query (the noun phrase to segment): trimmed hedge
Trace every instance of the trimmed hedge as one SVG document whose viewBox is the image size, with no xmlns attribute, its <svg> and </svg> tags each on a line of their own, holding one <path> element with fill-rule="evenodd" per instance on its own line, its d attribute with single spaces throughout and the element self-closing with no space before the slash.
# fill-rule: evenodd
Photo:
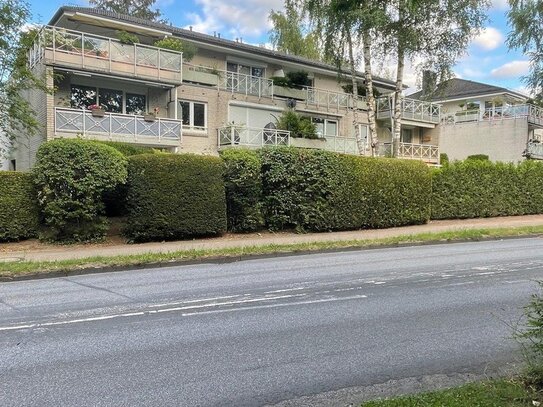
<svg viewBox="0 0 543 407">
<path fill-rule="evenodd" d="M 107 220 L 104 216 L 103 194 L 125 182 L 127 174 L 126 160 L 122 154 L 113 148 L 98 142 L 76 139 L 57 139 L 41 145 L 37 153 L 37 160 L 33 173 L 38 193 L 38 199 L 42 217 L 47 227 L 43 239 L 66 242 L 79 242 L 99 240 L 104 237 L 108 226 Z"/>
<path fill-rule="evenodd" d="M 261 169 L 261 161 L 259 152 L 254 150 L 240 149 L 228 149 L 220 153 L 225 165 L 225 172 L 224 176 L 226 193 L 227 214 L 228 230 L 234 232 L 250 232 L 258 230 L 264 226 L 264 220 L 262 212 L 262 192 Z"/>
<path fill-rule="evenodd" d="M 99 141 L 99 143 L 107 145 L 114 148 L 126 157 L 142 154 L 154 154 L 159 151 L 151 147 L 129 144 L 129 143 L 109 141 Z"/>
<path fill-rule="evenodd" d="M 485 161 L 489 161 L 489 156 L 485 154 L 473 154 L 475 155 L 470 155 L 465 159 L 468 160 L 476 160 Z"/>
<path fill-rule="evenodd" d="M 450 163 L 445 167 L 435 170 L 433 176 L 432 209 L 432 219 L 452 219 L 535 214 L 543 212 L 543 162 L 525 161 L 517 165 L 509 163 L 494 163 L 490 161 L 474 159 Z"/>
<path fill-rule="evenodd" d="M 424 223 L 429 220 L 430 210 L 431 182 L 429 169 L 422 163 L 402 160 L 365 158 L 321 151 L 290 148 L 262 149 L 262 177 L 264 201 L 264 212 L 267 225 L 271 230 L 294 229 L 301 231 L 320 231 L 345 230 L 363 228 L 379 228 Z"/>
<path fill-rule="evenodd" d="M 127 225 L 125 231 L 126 236 L 135 242 L 173 240 L 183 238 L 221 234 L 226 230 L 226 203 L 223 176 L 223 164 L 220 158 L 188 154 L 159 154 L 153 155 L 146 154 L 128 157 L 128 182 Z"/>
<path fill-rule="evenodd" d="M 36 237 L 38 232 L 38 210 L 36 196 L 36 192 L 33 184 L 31 175 L 27 173 L 16 172 L 0 171 L 0 241 L 4 242 L 9 241 L 16 241 Z"/>
</svg>

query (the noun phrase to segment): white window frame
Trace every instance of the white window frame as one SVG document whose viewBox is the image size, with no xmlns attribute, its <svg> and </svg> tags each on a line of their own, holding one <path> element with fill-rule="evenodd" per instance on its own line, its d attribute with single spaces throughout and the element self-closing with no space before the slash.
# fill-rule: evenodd
<svg viewBox="0 0 543 407">
<path fill-rule="evenodd" d="M 317 133 L 319 137 L 319 138 L 334 137 L 339 137 L 339 119 L 331 119 L 315 116 L 310 118 L 313 123 L 315 119 L 323 120 L 323 131 L 321 134 Z M 333 134 L 327 134 L 326 131 L 327 126 L 328 122 L 335 122 L 336 126 L 336 134 L 332 135 Z"/>
<path fill-rule="evenodd" d="M 208 128 L 208 106 L 207 102 L 186 100 L 182 99 L 178 99 L 179 106 L 178 107 L 178 115 L 177 120 L 183 120 L 183 109 L 180 103 L 189 103 L 189 125 L 182 124 L 184 130 L 192 131 L 197 132 L 207 132 Z M 199 104 L 204 105 L 204 126 L 194 126 L 194 104 Z"/>
</svg>

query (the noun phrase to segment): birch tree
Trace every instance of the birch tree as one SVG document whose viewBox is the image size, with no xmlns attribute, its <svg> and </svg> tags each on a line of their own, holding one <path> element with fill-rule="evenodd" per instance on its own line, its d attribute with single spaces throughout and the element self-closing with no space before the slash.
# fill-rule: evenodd
<svg viewBox="0 0 543 407">
<path fill-rule="evenodd" d="M 396 83 L 394 95 L 393 124 L 392 136 L 393 148 L 393 156 L 397 157 L 400 145 L 403 98 L 404 74 L 406 60 L 422 59 L 427 67 L 438 69 L 440 78 L 448 74 L 460 56 L 464 54 L 471 39 L 479 33 L 487 19 L 486 11 L 490 2 L 486 0 L 391 0 L 386 7 L 390 17 L 390 22 L 384 32 L 389 48 L 395 54 L 396 70 Z"/>
<path fill-rule="evenodd" d="M 543 0 L 509 0 L 510 9 L 507 14 L 509 23 L 512 28 L 507 41 L 510 48 L 517 48 L 522 50 L 530 59 L 530 70 L 528 75 L 523 78 L 525 83 L 535 96 L 536 100 L 543 101 Z"/>
</svg>

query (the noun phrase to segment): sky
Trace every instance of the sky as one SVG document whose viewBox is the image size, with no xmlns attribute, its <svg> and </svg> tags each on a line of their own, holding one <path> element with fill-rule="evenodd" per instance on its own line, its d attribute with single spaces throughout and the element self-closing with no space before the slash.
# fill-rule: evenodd
<svg viewBox="0 0 543 407">
<path fill-rule="evenodd" d="M 282 8 L 283 0 L 158 0 L 156 4 L 168 20 L 177 26 L 184 27 L 192 26 L 193 30 L 210 34 L 217 32 L 225 39 L 243 38 L 243 42 L 257 44 L 269 44 L 268 34 L 271 27 L 268 16 L 271 9 L 278 10 Z M 456 77 L 496 85 L 527 93 L 520 78 L 528 72 L 528 58 L 519 51 L 509 51 L 505 43 L 510 28 L 506 20 L 507 0 L 494 0 L 489 12 L 486 26 L 482 33 L 473 40 L 464 56 L 454 68 Z M 32 23 L 47 23 L 57 9 L 65 3 L 58 0 L 29 0 L 33 14 Z M 413 91 L 417 83 L 414 71 L 409 68 L 406 73 L 406 82 Z M 73 0 L 72 5 L 88 6 L 87 0 Z"/>
</svg>

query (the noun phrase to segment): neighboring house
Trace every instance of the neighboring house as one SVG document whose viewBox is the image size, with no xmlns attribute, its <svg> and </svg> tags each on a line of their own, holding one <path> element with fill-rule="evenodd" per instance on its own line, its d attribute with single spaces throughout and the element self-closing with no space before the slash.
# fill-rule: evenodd
<svg viewBox="0 0 543 407">
<path fill-rule="evenodd" d="M 432 86 L 430 74 L 425 73 L 423 90 L 411 95 L 411 98 L 427 100 L 441 105 L 441 118 L 437 138 L 440 152 L 445 153 L 452 159 L 464 159 L 471 154 L 487 154 L 491 160 L 515 162 L 522 160 L 524 155 L 536 159 L 543 159 L 543 146 L 540 142 L 543 125 L 543 109 L 526 103 L 528 98 L 523 94 L 500 87 L 456 78 L 443 82 L 436 86 Z"/>
<path fill-rule="evenodd" d="M 17 145 L 15 156 L 17 168 L 24 171 L 33 165 L 37 148 L 45 141 L 60 137 L 79 137 L 101 140 L 113 140 L 156 147 L 178 152 L 217 154 L 220 149 L 242 146 L 290 145 L 359 154 L 354 131 L 367 137 L 363 154 L 372 154 L 368 139 L 367 103 L 365 99 L 345 92 L 342 85 L 350 83 L 347 73 L 340 83 L 336 68 L 330 65 L 223 38 L 218 35 L 208 35 L 97 9 L 78 7 L 62 7 L 42 30 L 29 54 L 29 64 L 37 74 L 45 74 L 49 85 L 57 87 L 54 95 L 33 90 L 26 95 L 43 126 L 40 134 Z M 440 118 L 439 105 L 406 98 L 404 112 L 401 154 L 404 158 L 420 159 L 432 164 L 439 164 L 436 130 Z M 277 117 L 289 106 L 316 123 L 320 138 L 315 140 L 294 138 L 287 132 L 276 129 Z M 378 130 L 383 155 L 390 153 L 391 129 L 390 97 L 385 96 L 379 101 Z M 195 45 L 198 50 L 191 62 L 185 61 L 181 53 L 153 46 L 155 41 L 167 37 L 176 37 Z M 312 85 L 296 89 L 277 86 L 271 78 L 291 72 L 305 71 L 309 73 Z M 375 77 L 376 88 L 383 95 L 390 95 L 395 87 L 392 81 Z M 137 35 L 140 44 L 128 45 L 118 40 L 120 30 Z M 91 105 L 103 106 L 105 112 L 90 110 Z M 361 72 L 357 80 L 362 84 L 364 79 Z"/>
</svg>

